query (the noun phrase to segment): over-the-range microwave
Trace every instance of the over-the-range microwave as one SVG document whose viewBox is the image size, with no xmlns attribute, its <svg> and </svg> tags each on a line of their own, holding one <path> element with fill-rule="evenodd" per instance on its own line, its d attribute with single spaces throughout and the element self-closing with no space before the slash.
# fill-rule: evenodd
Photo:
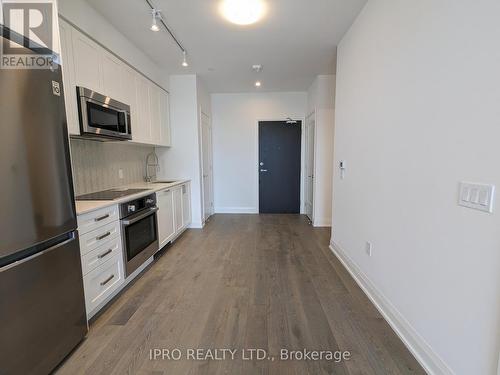
<svg viewBox="0 0 500 375">
<path fill-rule="evenodd" d="M 83 87 L 77 87 L 78 108 L 81 136 L 103 141 L 110 140 L 132 140 L 130 106 L 104 95 Z"/>
</svg>

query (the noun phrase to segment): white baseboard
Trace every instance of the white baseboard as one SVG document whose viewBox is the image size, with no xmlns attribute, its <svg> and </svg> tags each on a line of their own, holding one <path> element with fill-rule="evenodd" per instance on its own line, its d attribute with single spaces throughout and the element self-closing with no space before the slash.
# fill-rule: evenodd
<svg viewBox="0 0 500 375">
<path fill-rule="evenodd" d="M 425 370 L 429 375 L 453 375 L 454 373 L 432 348 L 382 293 L 377 288 L 351 259 L 342 248 L 332 241 L 330 244 L 330 248 L 334 254 L 344 266 L 395 332 Z"/>
<path fill-rule="evenodd" d="M 204 224 L 200 222 L 191 222 L 188 227 L 188 228 L 195 229 L 202 229 L 204 226 Z"/>
<path fill-rule="evenodd" d="M 331 227 L 331 218 L 324 218 L 316 219 L 315 217 L 313 224 L 314 227 Z"/>
<path fill-rule="evenodd" d="M 215 213 L 228 214 L 258 214 L 258 209 L 254 207 L 215 207 Z"/>
</svg>

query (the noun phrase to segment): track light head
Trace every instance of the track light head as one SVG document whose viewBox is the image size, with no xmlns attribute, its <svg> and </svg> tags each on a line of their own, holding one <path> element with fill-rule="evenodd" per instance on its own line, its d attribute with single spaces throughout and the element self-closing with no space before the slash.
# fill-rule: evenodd
<svg viewBox="0 0 500 375">
<path fill-rule="evenodd" d="M 182 66 L 184 67 L 188 67 L 189 65 L 187 61 L 186 52 L 187 51 L 183 51 L 183 59 Z"/>
<path fill-rule="evenodd" d="M 160 29 L 157 20 L 161 20 L 161 11 L 156 9 L 152 9 L 152 24 L 150 29 L 155 32 L 158 32 Z"/>
</svg>

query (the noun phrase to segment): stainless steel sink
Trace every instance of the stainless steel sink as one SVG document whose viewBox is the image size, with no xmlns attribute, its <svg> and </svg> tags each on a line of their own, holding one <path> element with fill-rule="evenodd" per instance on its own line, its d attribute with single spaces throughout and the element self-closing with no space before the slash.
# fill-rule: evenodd
<svg viewBox="0 0 500 375">
<path fill-rule="evenodd" d="M 155 181 L 151 183 L 160 184 L 166 184 L 175 183 L 179 181 L 173 180 L 169 180 L 165 181 Z"/>
</svg>

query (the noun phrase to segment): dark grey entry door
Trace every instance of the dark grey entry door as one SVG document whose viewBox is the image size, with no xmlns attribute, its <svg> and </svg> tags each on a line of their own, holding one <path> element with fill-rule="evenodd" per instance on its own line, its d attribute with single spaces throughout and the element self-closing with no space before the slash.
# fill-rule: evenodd
<svg viewBox="0 0 500 375">
<path fill-rule="evenodd" d="M 300 213 L 300 183 L 301 161 L 301 121 L 292 122 L 282 121 L 260 121 L 259 127 L 259 213 Z"/>
</svg>

